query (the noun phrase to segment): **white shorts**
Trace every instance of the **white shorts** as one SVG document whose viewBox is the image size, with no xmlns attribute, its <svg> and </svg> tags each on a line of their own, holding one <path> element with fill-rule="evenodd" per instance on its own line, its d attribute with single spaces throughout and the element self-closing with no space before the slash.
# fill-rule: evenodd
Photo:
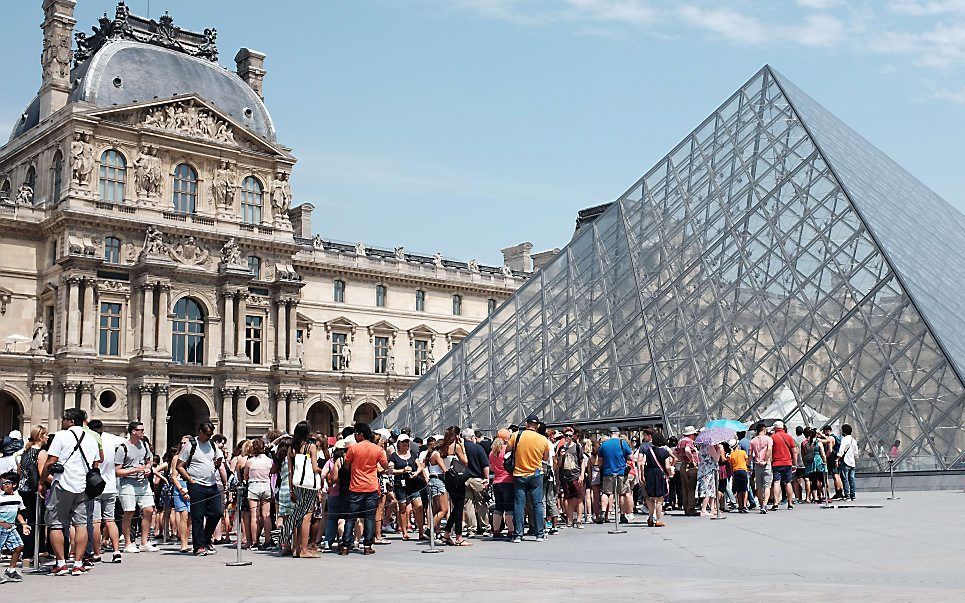
<svg viewBox="0 0 965 603">
<path fill-rule="evenodd" d="M 257 481 L 248 483 L 248 492 L 247 496 L 248 500 L 261 501 L 270 501 L 272 497 L 271 487 L 269 482 Z"/>
<path fill-rule="evenodd" d="M 118 492 L 118 498 L 123 512 L 133 512 L 137 508 L 144 509 L 155 506 L 153 493 L 149 484 L 146 480 L 139 482 L 121 479 Z"/>
</svg>

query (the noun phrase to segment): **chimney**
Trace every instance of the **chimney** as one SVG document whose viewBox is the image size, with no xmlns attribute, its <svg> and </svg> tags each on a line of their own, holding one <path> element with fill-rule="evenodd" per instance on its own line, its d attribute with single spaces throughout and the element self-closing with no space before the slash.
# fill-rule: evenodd
<svg viewBox="0 0 965 603">
<path fill-rule="evenodd" d="M 553 249 L 533 254 L 532 253 L 533 266 L 533 270 L 537 271 L 552 261 L 552 260 L 560 251 L 559 247 Z"/>
<path fill-rule="evenodd" d="M 529 242 L 524 242 L 501 250 L 504 260 L 504 264 L 509 266 L 514 271 L 530 273 L 533 269 L 533 263 L 530 253 L 534 245 Z"/>
<path fill-rule="evenodd" d="M 70 73 L 72 57 L 72 43 L 73 31 L 76 21 L 73 17 L 74 8 L 76 4 L 75 0 L 43 0 L 44 20 L 41 26 L 43 33 L 43 49 L 41 57 L 42 73 L 42 82 L 39 92 L 39 116 L 41 121 L 66 105 L 70 89 Z"/>
<path fill-rule="evenodd" d="M 237 73 L 255 92 L 264 101 L 263 88 L 263 80 L 266 73 L 264 66 L 265 54 L 248 48 L 241 48 L 235 56 L 235 60 L 237 68 Z"/>
<path fill-rule="evenodd" d="M 312 229 L 311 220 L 314 207 L 311 203 L 303 203 L 290 209 L 288 215 L 293 227 L 293 233 L 295 237 L 300 237 L 304 239 L 310 239 L 312 236 Z"/>
</svg>

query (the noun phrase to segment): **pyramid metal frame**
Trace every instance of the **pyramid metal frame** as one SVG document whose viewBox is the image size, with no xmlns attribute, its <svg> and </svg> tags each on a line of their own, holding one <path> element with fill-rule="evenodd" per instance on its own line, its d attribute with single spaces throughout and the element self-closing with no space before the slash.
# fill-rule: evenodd
<svg viewBox="0 0 965 603">
<path fill-rule="evenodd" d="M 765 66 L 545 266 L 387 409 L 378 419 L 380 425 L 413 427 L 418 433 L 437 432 L 449 425 L 470 425 L 493 431 L 535 412 L 553 423 L 658 416 L 672 433 L 714 417 L 756 419 L 780 389 L 789 388 L 796 402 L 787 415 L 817 411 L 835 422 L 853 423 L 862 446 L 859 470 L 884 470 L 892 440 L 902 441 L 895 470 L 962 469 L 965 455 L 965 301 L 953 297 L 965 290 L 965 266 L 943 266 L 942 257 L 965 257 L 965 218 L 770 67 Z"/>
</svg>

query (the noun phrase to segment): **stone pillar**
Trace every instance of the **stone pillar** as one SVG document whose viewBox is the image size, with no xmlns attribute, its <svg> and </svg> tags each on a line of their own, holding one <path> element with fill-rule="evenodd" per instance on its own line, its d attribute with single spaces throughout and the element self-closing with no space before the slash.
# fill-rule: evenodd
<svg viewBox="0 0 965 603">
<path fill-rule="evenodd" d="M 287 310 L 285 301 L 279 298 L 276 302 L 275 338 L 276 360 L 277 363 L 282 363 L 286 357 L 286 343 L 285 341 L 287 333 Z"/>
<path fill-rule="evenodd" d="M 307 399 L 307 395 L 302 392 L 295 392 L 295 399 L 296 408 L 295 413 L 295 420 L 292 421 L 294 428 L 294 423 L 307 419 L 307 411 L 305 407 L 305 400 Z"/>
<path fill-rule="evenodd" d="M 152 401 L 154 390 L 154 386 L 145 384 L 140 387 L 139 403 L 137 417 L 145 426 L 146 432 L 150 431 L 148 425 L 152 422 Z"/>
<path fill-rule="evenodd" d="M 64 409 L 78 407 L 77 390 L 79 386 L 79 382 L 69 381 L 62 382 L 62 387 L 64 394 Z"/>
<path fill-rule="evenodd" d="M 141 286 L 142 294 L 142 316 L 141 320 L 142 334 L 141 344 L 142 353 L 146 354 L 154 351 L 155 347 L 155 330 L 156 322 L 154 310 L 154 283 L 146 283 Z"/>
<path fill-rule="evenodd" d="M 353 425 L 353 418 L 354 420 L 352 405 L 352 401 L 351 397 L 347 395 L 343 395 L 342 398 L 343 407 L 342 414 L 342 419 L 343 425 L 339 426 L 342 427 Z"/>
<path fill-rule="evenodd" d="M 227 439 L 229 447 L 235 443 L 234 428 L 234 421 L 233 412 L 236 405 L 235 396 L 236 398 L 236 388 L 226 387 L 222 387 L 220 391 L 222 399 L 221 424 L 221 432 Z"/>
<path fill-rule="evenodd" d="M 68 288 L 67 305 L 64 311 L 70 315 L 67 318 L 68 323 L 67 330 L 67 345 L 69 349 L 78 346 L 80 338 L 81 308 L 79 302 L 79 285 L 81 278 L 72 276 L 68 278 Z"/>
<path fill-rule="evenodd" d="M 45 382 L 42 396 L 43 404 L 46 405 L 47 421 L 46 425 L 49 433 L 53 433 L 59 430 L 61 425 L 60 420 L 60 412 L 58 406 L 55 402 L 52 389 L 50 382 Z"/>
<path fill-rule="evenodd" d="M 41 26 L 43 30 L 43 50 L 41 55 L 42 75 L 42 83 L 38 94 L 40 119 L 43 120 L 66 105 L 70 91 L 70 65 L 72 57 L 71 50 L 73 31 L 76 21 L 72 16 L 76 4 L 75 0 L 43 0 L 44 20 Z"/>
<path fill-rule="evenodd" d="M 245 334 L 247 311 L 247 293 L 243 291 L 238 291 L 238 305 L 236 319 L 236 356 L 241 357 L 245 357 Z"/>
<path fill-rule="evenodd" d="M 79 407 L 87 413 L 88 419 L 93 418 L 93 412 L 95 407 L 94 402 L 94 382 L 84 382 L 80 384 L 80 403 Z"/>
<path fill-rule="evenodd" d="M 240 440 L 247 437 L 247 414 L 246 401 L 250 390 L 243 388 L 238 388 L 238 393 L 235 410 L 236 434 L 236 441 Z"/>
<path fill-rule="evenodd" d="M 25 409 L 23 425 L 21 427 L 21 432 L 27 436 L 34 425 L 43 424 L 48 420 L 48 410 L 44 405 L 44 392 L 46 388 L 46 384 L 41 381 L 31 381 L 29 385 L 30 393 L 30 398 L 29 407 Z M 24 437 L 25 442 L 28 438 Z"/>
<path fill-rule="evenodd" d="M 84 279 L 83 311 L 83 324 L 82 347 L 91 349 L 92 350 L 96 349 L 96 338 L 97 312 L 96 303 L 94 294 L 95 284 L 95 279 L 91 278 Z"/>
<path fill-rule="evenodd" d="M 58 293 L 60 309 L 59 324 L 59 339 L 56 347 L 59 349 L 66 349 L 68 345 L 69 320 L 70 312 L 69 283 L 69 279 L 65 278 L 61 282 Z"/>
<path fill-rule="evenodd" d="M 130 421 L 136 420 L 140 418 L 141 407 L 143 394 L 143 386 L 139 385 L 135 385 L 130 388 L 127 408 L 128 412 L 127 420 Z"/>
<path fill-rule="evenodd" d="M 158 340 L 155 347 L 160 351 L 169 356 L 171 351 L 170 348 L 172 340 L 172 323 L 170 317 L 170 298 L 171 286 L 167 283 L 162 283 L 158 285 L 160 296 L 157 316 L 158 326 Z"/>
<path fill-rule="evenodd" d="M 155 413 L 153 419 L 155 430 L 155 438 L 153 442 L 156 450 L 163 451 L 167 449 L 167 418 L 169 403 L 169 386 L 165 385 L 159 385 L 157 389 L 158 393 L 157 403 L 155 407 Z"/>
<path fill-rule="evenodd" d="M 221 358 L 226 359 L 234 356 L 235 345 L 234 341 L 236 333 L 235 320 L 234 295 L 233 291 L 226 291 L 223 293 L 224 305 L 222 332 L 222 338 L 223 342 Z"/>
<path fill-rule="evenodd" d="M 287 360 L 293 362 L 297 360 L 296 342 L 297 330 L 297 300 L 291 299 L 288 306 L 289 311 L 288 324 L 288 335 Z"/>
<path fill-rule="evenodd" d="M 276 399 L 276 428 L 288 432 L 288 425 L 287 390 L 278 390 L 275 395 Z"/>
</svg>

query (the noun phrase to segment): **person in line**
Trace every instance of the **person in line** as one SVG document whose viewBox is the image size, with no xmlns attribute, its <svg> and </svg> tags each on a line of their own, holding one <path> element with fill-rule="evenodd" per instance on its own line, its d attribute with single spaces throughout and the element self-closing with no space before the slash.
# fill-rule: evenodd
<svg viewBox="0 0 965 603">
<path fill-rule="evenodd" d="M 115 473 L 119 481 L 118 496 L 123 513 L 122 531 L 126 545 L 123 553 L 156 552 L 160 549 L 148 540 L 154 509 L 153 493 L 147 477 L 151 473 L 152 453 L 148 444 L 144 440 L 144 424 L 139 421 L 132 421 L 127 428 L 129 439 L 116 446 L 114 457 Z M 141 509 L 141 520 L 140 547 L 131 538 L 131 523 L 137 508 Z"/>
<path fill-rule="evenodd" d="M 587 465 L 587 471 L 585 475 L 585 481 L 588 491 L 587 495 L 588 501 L 586 508 L 591 510 L 594 524 L 601 524 L 605 522 L 608 512 L 602 505 L 601 501 L 602 497 L 601 489 L 602 481 L 602 460 L 599 454 L 600 440 L 594 437 L 590 442 L 591 448 Z"/>
<path fill-rule="evenodd" d="M 750 445 L 751 440 L 746 431 L 740 431 L 735 435 L 738 439 L 738 446 L 745 454 L 747 460 L 748 472 L 748 486 L 746 494 L 749 504 L 747 507 L 747 511 L 757 508 L 757 501 L 753 481 L 753 461 L 751 460 Z"/>
<path fill-rule="evenodd" d="M 397 440 L 396 450 L 389 456 L 390 464 L 390 471 L 393 477 L 393 487 L 398 505 L 398 526 L 403 540 L 409 540 L 410 514 L 414 516 L 415 522 L 419 536 L 419 540 L 423 540 L 424 522 L 424 513 L 419 492 L 424 481 L 418 478 L 420 471 L 418 456 L 411 451 L 411 439 L 408 434 L 402 433 Z M 331 485 L 330 487 L 330 501 L 331 499 Z"/>
<path fill-rule="evenodd" d="M 542 463 L 550 461 L 550 446 L 548 440 L 537 432 L 540 423 L 537 415 L 532 414 L 527 417 L 525 428 L 510 439 L 507 452 L 512 453 L 514 458 L 513 472 L 514 480 L 514 531 L 512 543 L 521 543 L 524 527 L 526 500 L 530 499 L 534 512 L 534 527 L 537 542 L 545 542 L 545 508 L 543 488 Z"/>
<path fill-rule="evenodd" d="M 320 474 L 327 486 L 328 492 L 326 521 L 323 540 L 323 550 L 334 551 L 338 541 L 340 520 L 345 520 L 348 482 L 350 471 L 344 464 L 344 458 L 346 451 L 346 444 L 344 440 L 338 439 L 333 448 L 331 457 L 325 463 Z"/>
<path fill-rule="evenodd" d="M 838 465 L 840 468 L 841 479 L 843 490 L 843 498 L 855 501 L 855 471 L 858 448 L 857 440 L 853 436 L 853 427 L 848 424 L 843 424 L 841 428 L 841 439 L 837 456 Z"/>
<path fill-rule="evenodd" d="M 282 538 L 283 542 L 291 542 L 292 557 L 313 558 L 320 556 L 317 552 L 309 551 L 308 546 L 313 512 L 318 503 L 318 492 L 321 487 L 321 470 L 318 464 L 318 450 L 310 436 L 310 424 L 304 420 L 295 425 L 293 432 L 291 447 L 288 454 L 290 493 L 293 504 L 292 512 L 288 516 L 283 529 Z"/>
<path fill-rule="evenodd" d="M 450 502 L 450 508 L 442 536 L 442 541 L 451 546 L 471 546 L 471 543 L 465 541 L 462 537 L 463 516 L 466 497 L 466 483 L 468 476 L 468 459 L 463 441 L 458 426 L 449 426 L 445 432 L 443 442 L 440 448 L 440 453 L 445 455 L 446 459 L 447 470 L 444 476 L 444 481 Z M 460 475 L 458 468 L 462 470 Z"/>
<path fill-rule="evenodd" d="M 770 511 L 776 511 L 781 500 L 782 483 L 788 510 L 793 509 L 794 497 L 793 483 L 795 479 L 795 472 L 794 467 L 797 462 L 798 448 L 794 440 L 786 431 L 786 427 L 782 421 L 776 421 L 773 426 L 774 432 L 771 437 L 772 443 L 772 463 L 774 483 L 773 488 L 773 503 Z"/>
<path fill-rule="evenodd" d="M 649 513 L 647 524 L 651 527 L 662 527 L 666 525 L 662 520 L 664 514 L 663 507 L 664 498 L 669 494 L 669 480 L 673 472 L 675 459 L 666 446 L 666 440 L 661 431 L 655 431 L 646 435 L 649 440 L 649 446 L 640 446 L 644 452 L 643 461 L 644 468 L 643 472 L 646 503 Z"/>
<path fill-rule="evenodd" d="M 754 485 L 756 490 L 760 514 L 767 514 L 767 505 L 770 495 L 773 478 L 771 465 L 773 450 L 773 440 L 767 435 L 765 423 L 757 423 L 755 430 L 757 435 L 750 442 L 749 447 L 754 466 Z"/>
<path fill-rule="evenodd" d="M 842 440 L 841 436 L 833 434 L 832 425 L 825 425 L 822 429 L 822 434 L 821 441 L 825 447 L 825 451 L 828 467 L 828 474 L 834 482 L 835 493 L 831 500 L 840 500 L 844 498 L 843 488 L 838 457 L 838 453 L 840 449 L 840 444 Z"/>
<path fill-rule="evenodd" d="M 171 504 L 174 514 L 174 520 L 180 545 L 180 553 L 191 553 L 189 539 L 192 527 L 190 513 L 190 496 L 187 488 L 187 484 L 177 470 L 176 465 L 181 448 L 193 438 L 189 435 L 185 435 L 178 446 L 172 448 L 166 456 L 168 464 L 168 472 L 172 493 L 172 500 Z"/>
<path fill-rule="evenodd" d="M 491 467 L 487 453 L 483 446 L 479 443 L 476 433 L 472 428 L 464 428 L 462 433 L 467 459 L 467 467 L 469 478 L 466 482 L 466 501 L 465 514 L 467 530 L 470 536 L 475 535 L 485 536 L 491 534 L 491 527 L 489 517 L 489 492 Z"/>
<path fill-rule="evenodd" d="M 749 482 L 748 461 L 748 454 L 739 444 L 731 450 L 728 459 L 731 474 L 732 490 L 735 496 L 737 503 L 737 509 L 738 513 L 745 514 L 749 512 L 748 499 Z"/>
<path fill-rule="evenodd" d="M 698 516 L 700 512 L 696 511 L 696 493 L 699 457 L 694 441 L 697 436 L 697 429 L 692 426 L 686 426 L 683 431 L 675 449 L 675 456 L 681 463 L 680 472 L 681 502 L 685 516 Z"/>
<path fill-rule="evenodd" d="M 247 485 L 247 496 L 250 518 L 250 538 L 248 543 L 250 547 L 256 547 L 262 550 L 268 546 L 271 539 L 271 526 L 270 517 L 272 494 L 270 480 L 271 470 L 274 464 L 273 460 L 265 454 L 265 445 L 263 439 L 253 439 L 250 456 L 244 464 L 243 478 Z M 259 536 L 263 530 L 265 536 L 263 545 L 259 545 Z"/>
<path fill-rule="evenodd" d="M 432 529 L 437 536 L 442 530 L 442 522 L 448 516 L 449 508 L 449 499 L 443 478 L 447 470 L 447 463 L 441 452 L 441 447 L 444 439 L 444 435 L 428 436 L 426 440 L 425 462 L 427 480 L 427 500 L 430 510 L 434 508 L 436 513 L 432 513 Z"/>
<path fill-rule="evenodd" d="M 272 441 L 274 446 L 272 474 L 275 476 L 277 489 L 277 504 L 276 527 L 283 529 L 293 508 L 291 494 L 290 473 L 288 459 L 292 440 L 291 436 L 284 436 Z M 291 555 L 291 541 L 281 537 L 278 546 L 281 556 Z"/>
<path fill-rule="evenodd" d="M 216 484 L 219 475 L 224 479 L 224 455 L 211 441 L 215 428 L 211 421 L 205 421 L 200 425 L 197 438 L 186 438 L 175 461 L 175 471 L 184 481 L 190 504 L 193 553 L 198 556 L 217 553 L 211 541 L 216 528 L 221 519 L 223 503 L 221 493 Z"/>
<path fill-rule="evenodd" d="M 11 554 L 8 567 L 4 570 L 3 581 L 12 582 L 21 582 L 23 578 L 17 568 L 24 545 L 23 540 L 17 529 L 19 523 L 24 536 L 30 536 L 31 529 L 23 514 L 25 507 L 24 501 L 17 490 L 19 479 L 16 471 L 9 471 L 0 475 L 0 550 L 7 551 Z"/>
<path fill-rule="evenodd" d="M 698 450 L 697 497 L 701 500 L 700 511 L 700 517 L 711 517 L 717 515 L 718 507 L 717 489 L 719 472 L 719 462 L 723 455 L 723 448 L 718 444 L 705 444 L 700 446 Z"/>
<path fill-rule="evenodd" d="M 92 559 L 94 563 L 103 562 L 102 549 L 103 542 L 102 529 L 107 535 L 112 547 L 111 563 L 120 563 L 122 559 L 118 526 L 116 520 L 116 506 L 118 490 L 118 481 L 116 475 L 115 456 L 117 447 L 124 440 L 120 437 L 109 433 L 104 433 L 102 421 L 95 419 L 88 422 L 88 427 L 101 437 L 104 458 L 100 466 L 100 472 L 105 482 L 104 491 L 96 498 L 89 500 L 91 521 L 90 525 L 88 550 L 92 551 Z"/>
<path fill-rule="evenodd" d="M 375 527 L 375 516 L 379 494 L 378 470 L 388 468 L 388 460 L 385 450 L 372 442 L 373 433 L 368 423 L 356 423 L 354 430 L 355 444 L 347 450 L 344 461 L 351 467 L 348 496 L 348 517 L 338 555 L 348 555 L 353 539 L 357 521 L 361 520 L 363 524 L 363 555 L 371 555 L 375 553 L 373 546 Z"/>
<path fill-rule="evenodd" d="M 86 412 L 77 408 L 67 408 L 62 415 L 62 430 L 56 433 L 48 451 L 48 456 L 40 476 L 40 495 L 49 490 L 46 509 L 46 520 L 50 533 L 49 537 L 51 549 L 55 557 L 55 564 L 51 571 L 53 575 L 82 575 L 90 569 L 82 563 L 88 540 L 87 526 L 88 522 L 86 486 L 88 470 L 98 468 L 103 459 L 102 447 L 95 434 L 84 427 L 87 420 Z M 73 567 L 68 567 L 63 528 L 69 524 L 74 527 L 71 541 L 74 562 Z M 53 483 L 47 487 L 47 476 L 53 476 Z"/>
<path fill-rule="evenodd" d="M 614 513 L 620 512 L 620 521 L 625 524 L 628 520 L 626 513 L 632 512 L 632 501 L 629 496 L 632 486 L 628 478 L 627 467 L 628 461 L 632 455 L 632 450 L 627 442 L 621 435 L 618 427 L 611 427 L 610 432 L 610 437 L 601 444 L 599 452 L 602 462 L 602 478 L 601 487 L 603 508 L 608 509 L 611 498 L 614 506 Z"/>
<path fill-rule="evenodd" d="M 513 530 L 513 477 L 505 468 L 503 463 L 505 454 L 506 440 L 501 437 L 496 437 L 492 443 L 489 461 L 492 472 L 493 480 L 492 486 L 494 502 L 494 507 L 492 519 L 492 540 L 503 540 L 507 538 L 512 538 Z M 504 536 L 502 531 L 505 525 L 507 532 Z M 505 435 L 508 437 L 508 430 Z"/>
<path fill-rule="evenodd" d="M 564 501 L 564 525 L 568 525 L 578 529 L 583 529 L 583 501 L 585 494 L 582 478 L 586 471 L 586 467 L 589 460 L 585 454 L 574 427 L 566 427 L 563 431 L 563 439 L 557 449 L 557 465 Z"/>
<path fill-rule="evenodd" d="M 29 438 L 23 451 L 17 458 L 17 468 L 19 480 L 18 491 L 25 504 L 24 516 L 29 524 L 34 525 L 38 523 L 38 510 L 43 506 L 37 507 L 40 476 L 40 471 L 46 461 L 47 453 L 45 446 L 48 439 L 48 432 L 45 426 L 36 426 L 31 429 Z M 34 557 L 34 538 L 26 538 L 23 555 L 26 560 Z M 41 553 L 46 551 L 46 530 L 39 529 L 39 545 Z"/>
</svg>

